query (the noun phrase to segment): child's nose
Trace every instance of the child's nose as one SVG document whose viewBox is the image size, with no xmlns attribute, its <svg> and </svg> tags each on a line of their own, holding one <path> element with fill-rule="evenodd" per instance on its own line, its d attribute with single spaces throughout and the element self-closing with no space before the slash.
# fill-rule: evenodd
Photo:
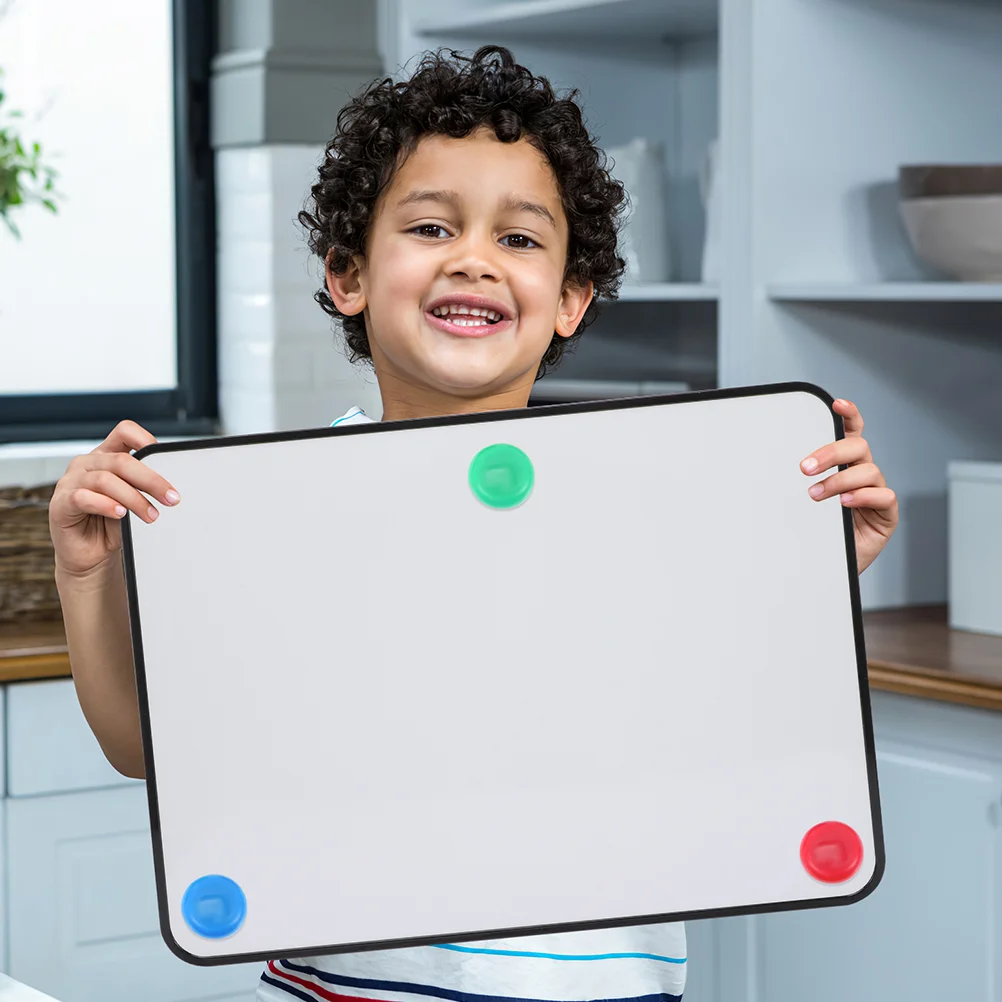
<svg viewBox="0 0 1002 1002">
<path fill-rule="evenodd" d="M 446 263 L 447 275 L 464 275 L 473 280 L 486 278 L 497 279 L 501 277 L 502 271 L 499 248 L 492 238 L 481 236 L 468 232 L 452 244 L 451 253 Z"/>
</svg>

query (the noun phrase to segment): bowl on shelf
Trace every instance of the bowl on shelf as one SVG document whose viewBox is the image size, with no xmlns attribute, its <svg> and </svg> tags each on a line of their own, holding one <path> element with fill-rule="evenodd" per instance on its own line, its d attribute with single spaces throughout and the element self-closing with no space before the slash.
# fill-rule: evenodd
<svg viewBox="0 0 1002 1002">
<path fill-rule="evenodd" d="M 899 166 L 898 189 L 902 200 L 964 196 L 1002 196 L 1002 164 L 979 164 L 951 165 L 918 164 Z"/>
<path fill-rule="evenodd" d="M 933 269 L 958 280 L 973 282 L 1002 282 L 1002 164 L 909 164 L 898 168 L 898 185 L 902 218 L 916 257 Z"/>
<path fill-rule="evenodd" d="M 911 198 L 902 200 L 900 207 L 904 224 L 916 256 L 931 268 L 961 281 L 976 282 L 1002 282 L 1002 193 L 995 195 L 979 195 Z"/>
</svg>

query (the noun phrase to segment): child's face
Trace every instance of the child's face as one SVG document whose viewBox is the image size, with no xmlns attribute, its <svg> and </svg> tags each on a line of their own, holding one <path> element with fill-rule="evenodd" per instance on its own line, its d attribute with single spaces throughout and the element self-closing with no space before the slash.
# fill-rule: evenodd
<svg viewBox="0 0 1002 1002">
<path fill-rule="evenodd" d="M 563 288 L 569 231 L 554 174 L 543 156 L 525 140 L 504 145 L 488 130 L 482 129 L 466 139 L 425 136 L 403 164 L 379 200 L 370 228 L 366 257 L 342 276 L 327 276 L 333 298 L 343 313 L 364 311 L 369 341 L 387 416 L 526 404 L 541 359 L 555 332 L 565 337 L 573 334 L 591 299 L 591 288 Z M 499 322 L 454 311 L 477 305 L 467 297 L 482 297 Z"/>
</svg>

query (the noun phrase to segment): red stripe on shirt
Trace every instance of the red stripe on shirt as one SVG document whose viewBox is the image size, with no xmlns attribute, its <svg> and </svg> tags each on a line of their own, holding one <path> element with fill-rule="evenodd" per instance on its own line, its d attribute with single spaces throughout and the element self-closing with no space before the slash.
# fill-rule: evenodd
<svg viewBox="0 0 1002 1002">
<path fill-rule="evenodd" d="M 293 984 L 308 989 L 326 1002 L 374 1002 L 371 998 L 352 996 L 333 992 L 315 983 L 304 979 L 283 970 L 273 961 L 269 961 L 267 965 L 270 973 Z"/>
</svg>

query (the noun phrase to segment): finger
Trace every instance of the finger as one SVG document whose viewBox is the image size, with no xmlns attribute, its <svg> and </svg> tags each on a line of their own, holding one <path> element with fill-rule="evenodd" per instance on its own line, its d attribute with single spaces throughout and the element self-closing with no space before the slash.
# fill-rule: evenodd
<svg viewBox="0 0 1002 1002">
<path fill-rule="evenodd" d="M 144 463 L 125 452 L 98 453 L 94 452 L 78 458 L 77 463 L 83 474 L 97 470 L 110 471 L 126 483 L 169 506 L 173 506 L 180 502 L 179 494 L 171 483 Z"/>
<path fill-rule="evenodd" d="M 843 399 L 836 399 L 833 404 L 833 410 L 843 417 L 844 429 L 847 436 L 861 435 L 864 427 L 863 419 L 857 407 L 850 401 Z"/>
<path fill-rule="evenodd" d="M 844 438 L 824 446 L 812 453 L 801 462 L 801 470 L 808 475 L 813 475 L 838 466 L 873 462 L 868 442 L 860 436 L 849 438 Z"/>
<path fill-rule="evenodd" d="M 869 487 L 886 487 L 886 481 L 878 467 L 874 464 L 870 463 L 850 467 L 846 470 L 837 473 L 811 486 L 808 491 L 811 497 L 818 501 L 834 495 Z"/>
<path fill-rule="evenodd" d="M 893 521 L 897 508 L 897 500 L 895 492 L 891 488 L 881 487 L 866 487 L 841 495 L 841 503 L 847 507 L 872 510 L 886 517 L 889 521 Z"/>
<path fill-rule="evenodd" d="M 113 429 L 102 443 L 93 451 L 105 453 L 109 452 L 116 453 L 134 451 L 156 443 L 156 439 L 148 431 L 132 421 L 122 421 Z"/>
<path fill-rule="evenodd" d="M 83 488 L 78 488 L 70 493 L 70 514 L 93 516 L 101 516 L 115 520 L 119 520 L 125 516 L 127 509 L 113 498 L 103 494 Z"/>
<path fill-rule="evenodd" d="M 159 516 L 159 512 L 140 491 L 108 470 L 92 470 L 84 474 L 79 483 L 79 487 L 104 496 L 131 511 L 145 522 L 152 523 Z"/>
</svg>

